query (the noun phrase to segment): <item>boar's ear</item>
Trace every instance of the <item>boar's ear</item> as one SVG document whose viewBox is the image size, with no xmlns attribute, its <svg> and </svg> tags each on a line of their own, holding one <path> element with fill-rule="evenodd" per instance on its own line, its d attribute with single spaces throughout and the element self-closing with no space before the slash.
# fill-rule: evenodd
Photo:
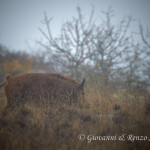
<svg viewBox="0 0 150 150">
<path fill-rule="evenodd" d="M 78 90 L 84 89 L 83 88 L 85 82 L 85 78 L 84 78 L 81 84 L 80 83 L 77 87 Z"/>
</svg>

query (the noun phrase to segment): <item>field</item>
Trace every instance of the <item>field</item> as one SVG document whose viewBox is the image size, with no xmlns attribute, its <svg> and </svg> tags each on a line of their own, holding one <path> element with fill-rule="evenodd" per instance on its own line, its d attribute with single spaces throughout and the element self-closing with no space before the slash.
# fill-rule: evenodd
<svg viewBox="0 0 150 150">
<path fill-rule="evenodd" d="M 47 105 L 43 99 L 40 104 L 37 105 L 31 101 L 25 104 L 23 104 L 19 107 L 13 108 L 4 115 L 2 115 L 3 110 L 7 103 L 7 102 L 3 89 L 1 89 L 0 94 L 0 150 L 85 150 L 121 150 L 146 150 L 150 149 L 150 140 L 149 142 L 150 134 L 150 94 L 141 90 L 136 91 L 126 90 L 125 89 L 113 91 L 107 88 L 102 90 L 98 88 L 94 88 L 86 86 L 85 89 L 85 102 L 77 106 L 72 104 L 72 105 L 63 104 L 55 105 Z"/>
</svg>

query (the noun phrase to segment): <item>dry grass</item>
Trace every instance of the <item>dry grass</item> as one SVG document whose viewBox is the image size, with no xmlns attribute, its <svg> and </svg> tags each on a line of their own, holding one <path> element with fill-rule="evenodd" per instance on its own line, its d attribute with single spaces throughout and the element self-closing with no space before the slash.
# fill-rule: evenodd
<svg viewBox="0 0 150 150">
<path fill-rule="evenodd" d="M 0 149 L 5 150 L 73 150 L 84 150 L 82 149 L 91 150 L 106 150 L 104 149 L 118 150 L 122 149 L 125 150 L 129 149 L 136 150 L 140 149 L 146 150 L 150 149 L 150 142 L 146 141 L 136 141 L 132 142 L 127 140 L 123 142 L 118 140 L 114 141 L 93 141 L 89 144 L 87 139 L 81 142 L 78 138 L 79 133 L 85 134 L 86 137 L 91 134 L 97 136 L 117 135 L 118 136 L 124 134 L 130 135 L 128 134 L 143 136 L 148 136 L 150 139 L 150 97 L 147 92 L 147 94 L 143 96 L 139 94 L 138 96 L 133 94 L 131 95 L 126 91 L 115 95 L 107 89 L 102 92 L 99 90 L 87 89 L 85 97 L 86 102 L 82 105 L 78 106 L 68 105 L 67 104 L 61 105 L 56 105 L 52 106 L 43 103 L 39 105 L 29 102 L 25 104 L 8 111 L 6 115 L 2 117 L 2 112 L 7 103 L 6 99 L 4 95 L 3 91 L 0 91 Z"/>
</svg>

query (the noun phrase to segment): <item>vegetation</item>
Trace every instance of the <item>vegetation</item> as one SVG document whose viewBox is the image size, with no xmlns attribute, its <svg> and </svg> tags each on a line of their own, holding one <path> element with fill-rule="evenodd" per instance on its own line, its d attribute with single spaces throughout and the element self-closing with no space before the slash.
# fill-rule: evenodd
<svg viewBox="0 0 150 150">
<path fill-rule="evenodd" d="M 31 59 L 29 55 L 24 52 L 20 53 L 22 52 L 12 52 L 6 48 L 4 46 L 0 45 L 0 83 L 1 83 L 5 80 L 4 77 L 7 74 L 15 75 L 20 73 L 24 73 L 28 72 L 31 68 L 32 64 L 31 66 Z"/>
<path fill-rule="evenodd" d="M 71 76 L 76 80 L 80 81 L 84 78 L 88 78 L 90 80 L 97 79 L 104 86 L 109 86 L 115 88 L 130 88 L 139 86 L 144 86 L 147 88 L 150 84 L 149 58 L 150 44 L 150 33 L 148 29 L 145 31 L 141 23 L 137 32 L 138 34 L 131 30 L 130 26 L 133 24 L 134 18 L 125 16 L 121 21 L 116 24 L 113 23 L 114 12 L 111 7 L 107 11 L 103 11 L 100 15 L 104 18 L 103 20 L 95 17 L 94 12 L 94 7 L 90 13 L 89 18 L 84 16 L 82 11 L 80 7 L 77 7 L 77 16 L 73 17 L 61 25 L 61 29 L 59 35 L 54 36 L 51 31 L 51 26 L 52 18 L 49 19 L 45 11 L 44 18 L 42 22 L 46 28 L 46 29 L 39 28 L 44 40 L 38 40 L 37 43 L 39 47 L 38 51 L 30 49 L 31 51 L 38 52 L 33 54 L 30 53 L 28 54 L 24 52 L 13 52 L 4 47 L 0 45 L 0 81 L 1 83 L 4 79 L 5 74 L 10 73 L 11 75 L 15 75 L 19 73 L 32 72 L 55 72 L 66 75 Z M 138 28 L 138 22 L 137 25 Z"/>
<path fill-rule="evenodd" d="M 148 140 L 144 141 L 137 140 L 133 141 L 125 139 L 126 141 L 113 140 L 107 141 L 108 140 L 101 141 L 97 140 L 93 140 L 89 143 L 87 139 L 81 141 L 77 138 L 81 134 L 85 134 L 86 137 L 91 134 L 95 136 L 112 136 L 117 135 L 117 137 L 124 134 L 128 135 L 141 136 L 146 136 L 150 139 L 150 132 L 149 128 L 150 124 L 150 94 L 145 91 L 145 93 L 141 93 L 134 91 L 131 95 L 131 92 L 124 90 L 116 92 L 105 89 L 104 92 L 101 90 L 95 90 L 90 86 L 86 86 L 85 98 L 86 102 L 82 105 L 78 106 L 61 104 L 62 105 L 50 105 L 44 104 L 45 100 L 41 100 L 41 104 L 35 104 L 31 101 L 25 104 L 23 104 L 19 107 L 13 108 L 6 114 L 2 116 L 2 112 L 7 103 L 6 99 L 3 92 L 1 90 L 0 103 L 0 145 L 0 149 L 25 150 L 47 150 L 51 149 L 62 150 L 70 149 L 75 150 L 83 149 L 106 150 L 104 149 L 118 150 L 122 149 L 124 150 L 129 149 L 142 150 L 148 149 L 150 144 Z"/>
<path fill-rule="evenodd" d="M 91 11 L 89 17 L 84 16 L 82 11 L 80 7 L 77 7 L 77 16 L 73 17 L 61 25 L 61 29 L 59 35 L 54 36 L 52 33 L 51 26 L 52 18 L 49 19 L 45 11 L 44 16 L 43 23 L 46 28 L 38 28 L 44 39 L 37 42 L 46 53 L 45 58 L 51 61 L 51 63 L 55 71 L 61 73 L 71 76 L 78 80 L 84 77 L 89 77 L 98 78 L 99 81 L 106 86 L 115 83 L 115 87 L 124 87 L 122 88 L 134 87 L 141 83 L 149 86 L 150 77 L 149 74 L 149 67 L 150 33 L 148 29 L 145 33 L 143 26 L 139 25 L 139 31 L 132 31 L 130 26 L 133 26 L 134 18 L 126 16 L 118 23 L 113 23 L 114 12 L 110 6 L 107 11 L 103 11 L 100 18 L 95 17 L 94 12 L 94 7 Z M 137 25 L 138 28 L 138 22 Z"/>
</svg>

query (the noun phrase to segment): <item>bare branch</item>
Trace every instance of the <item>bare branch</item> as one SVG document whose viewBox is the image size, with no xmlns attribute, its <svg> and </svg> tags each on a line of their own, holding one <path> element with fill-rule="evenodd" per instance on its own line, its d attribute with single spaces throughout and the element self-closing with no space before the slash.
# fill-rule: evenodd
<svg viewBox="0 0 150 150">
<path fill-rule="evenodd" d="M 147 45 L 149 49 L 150 47 L 150 42 L 149 44 L 145 37 L 143 31 L 144 33 L 143 28 L 141 24 L 139 25 L 141 37 L 143 41 L 145 44 L 146 45 Z M 149 35 L 150 35 L 150 34 L 149 33 Z"/>
</svg>

